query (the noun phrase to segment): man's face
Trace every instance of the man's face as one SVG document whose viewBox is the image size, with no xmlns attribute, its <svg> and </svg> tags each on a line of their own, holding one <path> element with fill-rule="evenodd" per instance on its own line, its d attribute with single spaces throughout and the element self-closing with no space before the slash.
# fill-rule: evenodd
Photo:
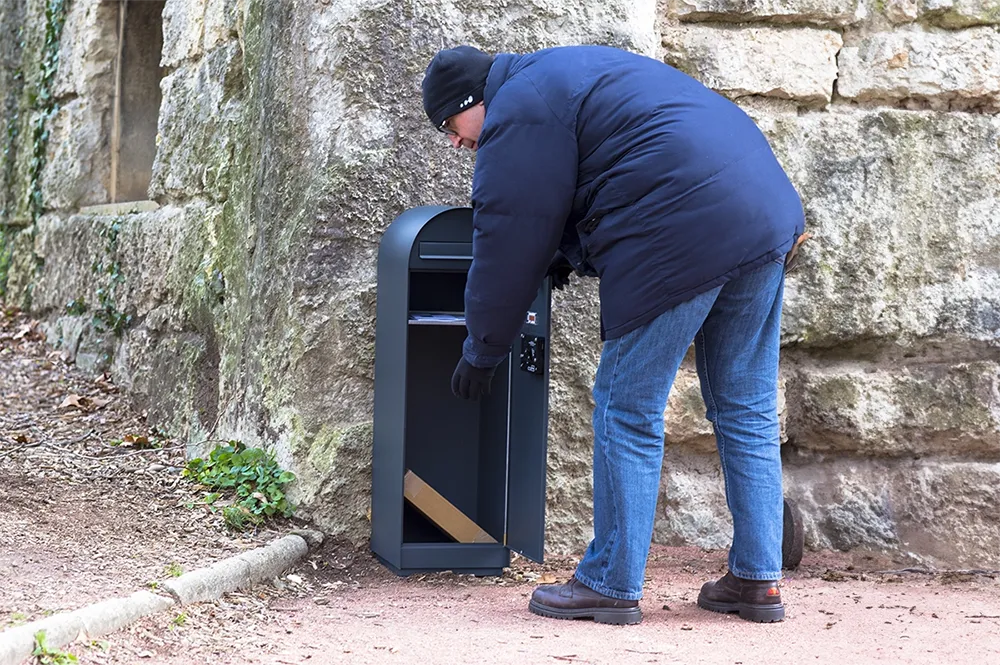
<svg viewBox="0 0 1000 665">
<path fill-rule="evenodd" d="M 442 129 L 456 149 L 464 147 L 476 152 L 478 146 L 478 139 L 481 133 L 485 115 L 484 103 L 480 103 L 448 118 L 443 125 Z"/>
</svg>

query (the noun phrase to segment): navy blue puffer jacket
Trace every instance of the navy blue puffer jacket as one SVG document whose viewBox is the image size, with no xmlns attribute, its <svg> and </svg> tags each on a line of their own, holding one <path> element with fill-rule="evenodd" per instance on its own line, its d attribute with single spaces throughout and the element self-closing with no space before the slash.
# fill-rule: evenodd
<svg viewBox="0 0 1000 665">
<path fill-rule="evenodd" d="M 760 130 L 738 106 L 681 72 L 654 59 L 608 47 L 572 45 L 524 55 L 500 54 L 491 68 L 485 92 L 486 111 L 473 178 L 472 205 L 474 212 L 473 260 L 465 293 L 468 336 L 464 349 L 467 361 L 481 367 L 493 366 L 506 357 L 548 267 L 559 248 L 581 273 L 600 277 L 602 340 L 620 336 L 646 323 L 668 309 L 786 254 L 804 227 L 802 203 Z"/>
</svg>

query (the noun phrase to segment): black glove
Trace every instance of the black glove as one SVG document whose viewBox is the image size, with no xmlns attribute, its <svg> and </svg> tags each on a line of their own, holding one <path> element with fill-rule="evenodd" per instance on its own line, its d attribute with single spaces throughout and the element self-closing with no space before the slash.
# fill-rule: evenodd
<svg viewBox="0 0 1000 665">
<path fill-rule="evenodd" d="M 547 271 L 546 276 L 552 278 L 552 286 L 556 289 L 561 290 L 570 284 L 570 276 L 574 270 L 573 266 L 569 262 L 565 257 L 562 252 L 557 250 L 555 257 L 549 266 Z"/>
<path fill-rule="evenodd" d="M 550 272 L 548 276 L 552 278 L 552 286 L 556 289 L 561 290 L 570 284 L 570 276 L 573 271 L 573 267 L 561 267 Z"/>
<path fill-rule="evenodd" d="M 470 364 L 463 357 L 459 362 L 452 377 L 451 388 L 454 395 L 464 399 L 478 400 L 482 396 L 490 395 L 490 387 L 496 368 L 478 368 Z"/>
</svg>

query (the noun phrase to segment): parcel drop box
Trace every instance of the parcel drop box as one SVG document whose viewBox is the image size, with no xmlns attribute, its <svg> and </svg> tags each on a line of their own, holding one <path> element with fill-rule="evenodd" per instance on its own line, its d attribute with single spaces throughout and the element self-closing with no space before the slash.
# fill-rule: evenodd
<svg viewBox="0 0 1000 665">
<path fill-rule="evenodd" d="M 525 315 L 521 333 L 507 359 L 496 369 L 490 395 L 478 401 L 462 400 L 451 393 L 451 378 L 467 335 L 464 317 L 464 292 L 472 255 L 472 209 L 451 207 L 420 207 L 403 212 L 386 230 L 379 249 L 378 268 L 372 478 L 371 549 L 384 564 L 398 574 L 445 570 L 483 575 L 501 574 L 513 550 L 537 562 L 543 559 L 548 401 L 548 360 L 550 280 L 546 279 Z"/>
</svg>

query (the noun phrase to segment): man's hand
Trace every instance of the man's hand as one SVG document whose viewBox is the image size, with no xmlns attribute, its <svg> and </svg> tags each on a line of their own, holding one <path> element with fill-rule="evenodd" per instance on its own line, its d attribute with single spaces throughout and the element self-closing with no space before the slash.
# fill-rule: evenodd
<svg viewBox="0 0 1000 665">
<path fill-rule="evenodd" d="M 570 284 L 570 276 L 574 270 L 572 266 L 562 253 L 561 251 L 557 251 L 555 257 L 550 264 L 546 276 L 552 278 L 552 286 L 556 289 L 561 290 Z"/>
<path fill-rule="evenodd" d="M 452 392 L 459 398 L 477 400 L 482 396 L 489 395 L 491 384 L 496 368 L 478 368 L 471 365 L 463 357 L 459 362 L 453 375 L 451 384 Z"/>
<path fill-rule="evenodd" d="M 570 276 L 573 271 L 573 267 L 560 267 L 551 271 L 549 275 L 552 279 L 552 286 L 556 289 L 561 290 L 570 284 Z"/>
</svg>

